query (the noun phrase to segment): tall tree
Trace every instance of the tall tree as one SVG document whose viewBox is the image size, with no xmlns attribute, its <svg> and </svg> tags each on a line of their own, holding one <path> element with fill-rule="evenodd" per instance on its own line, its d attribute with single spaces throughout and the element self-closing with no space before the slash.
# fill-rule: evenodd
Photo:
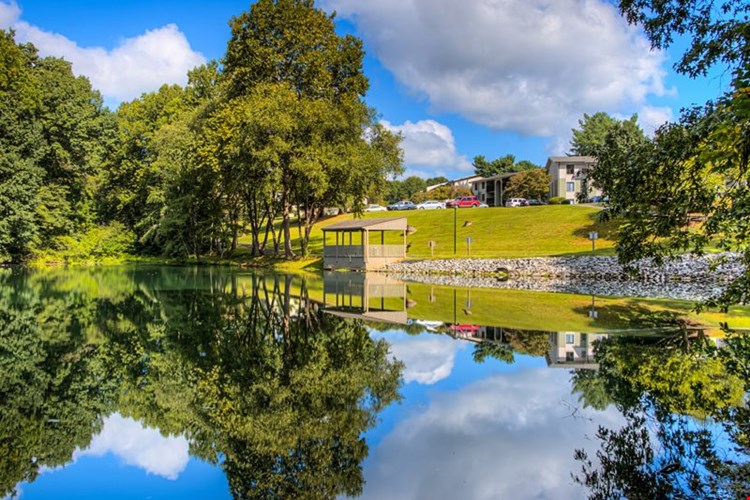
<svg viewBox="0 0 750 500">
<path fill-rule="evenodd" d="M 516 162 L 515 155 L 509 154 L 489 161 L 481 155 L 474 157 L 473 164 L 476 174 L 485 177 L 489 177 L 501 174 L 515 172 L 519 172 L 540 167 L 529 160 L 523 160 Z"/>
<path fill-rule="evenodd" d="M 307 250 L 307 244 L 312 226 L 325 206 L 342 204 L 347 198 L 357 209 L 361 209 L 362 200 L 380 178 L 401 168 L 398 143 L 386 138 L 392 134 L 375 123 L 374 115 L 361 100 L 369 86 L 362 69 L 363 51 L 361 41 L 350 35 L 340 36 L 336 33 L 333 18 L 315 7 L 311 0 L 259 0 L 247 12 L 231 20 L 232 34 L 224 61 L 228 99 L 232 102 L 245 100 L 247 113 L 241 124 L 246 157 L 232 162 L 253 163 L 247 167 L 267 169 L 269 182 L 274 188 L 274 199 L 278 200 L 285 258 L 293 257 L 291 230 L 293 211 L 297 210 L 303 255 Z"/>
<path fill-rule="evenodd" d="M 584 114 L 582 119 L 579 120 L 579 129 L 572 129 L 571 149 L 569 153 L 573 155 L 590 156 L 598 157 L 600 149 L 604 146 L 608 134 L 616 129 L 637 139 L 645 138 L 645 135 L 637 123 L 637 115 L 632 115 L 628 120 L 619 120 L 603 112 L 598 112 L 592 115 Z"/>
<path fill-rule="evenodd" d="M 672 45 L 674 35 L 690 36 L 690 46 L 676 66 L 677 70 L 690 76 L 704 75 L 716 63 L 724 63 L 733 73 L 732 88 L 725 95 L 701 108 L 686 110 L 677 124 L 668 124 L 659 129 L 651 141 L 633 140 L 621 129 L 609 135 L 598 155 L 599 163 L 593 174 L 594 181 L 610 196 L 611 211 L 607 214 L 622 216 L 623 220 L 617 249 L 621 260 L 628 262 L 643 257 L 653 257 L 660 261 L 686 251 L 700 253 L 715 238 L 722 249 L 741 252 L 744 263 L 750 264 L 750 235 L 747 213 L 750 202 L 750 135 L 750 39 L 746 36 L 750 25 L 750 6 L 747 2 L 684 0 L 653 1 L 649 0 L 622 0 L 619 6 L 630 22 L 642 24 L 654 47 L 664 48 Z M 750 270 L 732 284 L 716 302 L 726 307 L 734 303 L 750 303 Z M 696 213 L 706 218 L 706 222 L 695 227 L 690 221 Z"/>
</svg>

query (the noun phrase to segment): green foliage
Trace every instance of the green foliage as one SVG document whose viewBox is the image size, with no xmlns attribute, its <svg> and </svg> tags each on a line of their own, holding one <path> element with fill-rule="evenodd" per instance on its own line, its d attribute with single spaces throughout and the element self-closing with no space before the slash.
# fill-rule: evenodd
<svg viewBox="0 0 750 500">
<path fill-rule="evenodd" d="M 496 175 L 513 172 L 519 172 L 539 168 L 539 166 L 527 160 L 516 162 L 515 155 L 509 154 L 508 155 L 489 161 L 482 155 L 476 156 L 473 161 L 473 165 L 475 169 L 475 174 L 485 177 L 490 177 Z"/>
<path fill-rule="evenodd" d="M 750 6 L 745 2 L 724 2 L 623 0 L 619 7 L 630 22 L 641 24 L 654 47 L 664 48 L 672 45 L 674 34 L 690 36 L 690 44 L 675 69 L 692 77 L 705 74 L 716 63 L 726 64 L 733 76 L 731 89 L 713 103 L 684 111 L 679 123 L 663 125 L 651 141 L 633 137 L 617 126 L 608 136 L 597 155 L 599 162 L 593 174 L 594 181 L 610 198 L 610 210 L 605 214 L 623 218 L 617 252 L 623 262 L 629 262 L 644 257 L 652 257 L 659 262 L 683 252 L 701 253 L 714 240 L 719 242 L 720 249 L 740 252 L 743 262 L 750 262 L 750 248 L 746 221 L 750 197 L 748 185 L 750 102 L 750 64 L 747 31 L 750 26 Z M 750 275 L 744 274 L 711 303 L 727 308 L 732 304 L 750 302 Z M 697 218 L 706 222 L 696 225 L 692 222 Z"/>
<path fill-rule="evenodd" d="M 565 197 L 561 197 L 557 196 L 559 197 L 553 197 L 548 200 L 548 203 L 551 205 L 558 205 L 567 199 Z"/>
<path fill-rule="evenodd" d="M 601 443 L 594 462 L 584 450 L 576 450 L 576 458 L 582 465 L 580 476 L 574 476 L 575 481 L 590 488 L 590 498 L 733 498 L 745 495 L 750 484 L 750 447 L 744 431 L 750 421 L 745 395 L 750 387 L 747 379 L 728 361 L 746 349 L 747 336 L 731 334 L 726 338 L 727 350 L 713 346 L 702 335 L 694 336 L 683 330 L 661 338 L 647 337 L 612 337 L 598 342 L 596 356 L 600 366 L 599 372 L 574 373 L 574 391 L 580 393 L 585 404 L 601 409 L 612 401 L 626 418 L 626 425 L 618 431 L 599 426 L 596 437 Z M 734 450 L 730 458 L 720 451 L 716 443 L 727 436 L 732 440 Z M 715 423 L 722 426 L 724 434 L 719 438 Z"/>
<path fill-rule="evenodd" d="M 645 134 L 637 123 L 637 115 L 632 115 L 630 119 L 619 120 L 603 112 L 598 112 L 592 115 L 584 114 L 583 118 L 579 120 L 579 129 L 572 129 L 571 149 L 570 154 L 575 155 L 599 157 L 601 149 L 605 144 L 608 135 L 615 131 L 626 136 L 633 141 L 645 140 Z"/>
<path fill-rule="evenodd" d="M 361 465 L 369 450 L 362 435 L 375 424 L 377 413 L 397 399 L 401 364 L 390 359 L 386 342 L 372 340 L 361 322 L 330 316 L 308 297 L 305 281 L 276 275 L 263 277 L 185 268 L 108 268 L 92 270 L 0 273 L 0 388 L 0 494 L 11 493 L 20 481 L 33 481 L 42 468 L 68 464 L 76 447 L 85 448 L 107 415 L 116 412 L 166 433 L 188 437 L 191 454 L 221 465 L 226 473 L 231 493 L 238 497 L 329 498 L 360 493 L 364 482 Z"/>
<path fill-rule="evenodd" d="M 653 47 L 663 49 L 671 46 L 676 35 L 688 35 L 690 44 L 675 65 L 677 71 L 692 77 L 705 76 L 711 67 L 718 64 L 724 64 L 731 70 L 746 67 L 750 60 L 747 31 L 750 24 L 750 6 L 747 2 L 728 0 L 706 2 L 698 0 L 619 0 L 619 9 L 631 24 L 637 24 L 642 26 Z"/>
<path fill-rule="evenodd" d="M 115 222 L 105 226 L 93 226 L 83 234 L 72 236 L 59 236 L 52 239 L 51 249 L 36 257 L 38 261 L 75 263 L 73 262 L 98 261 L 110 258 L 116 258 L 132 254 L 135 246 L 135 234 L 120 223 Z"/>
<path fill-rule="evenodd" d="M 538 168 L 531 170 L 526 170 L 510 178 L 506 191 L 506 197 L 517 197 L 529 199 L 542 199 L 549 193 L 549 186 L 551 179 L 544 169 Z"/>
<path fill-rule="evenodd" d="M 110 113 L 103 108 L 99 94 L 92 90 L 87 78 L 73 76 L 69 63 L 57 58 L 39 58 L 31 45 L 16 45 L 12 34 L 0 31 L 0 46 L 4 55 L 0 64 L 0 118 L 3 131 L 0 136 L 0 261 L 24 259 L 34 250 L 44 250 L 55 237 L 72 235 L 87 228 L 96 218 L 93 194 L 100 170 L 102 156 L 112 137 L 112 122 Z"/>
</svg>

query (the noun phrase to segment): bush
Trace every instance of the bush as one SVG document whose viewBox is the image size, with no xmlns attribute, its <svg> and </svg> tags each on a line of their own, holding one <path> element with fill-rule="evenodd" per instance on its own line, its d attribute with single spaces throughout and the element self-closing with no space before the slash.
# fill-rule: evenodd
<svg viewBox="0 0 750 500">
<path fill-rule="evenodd" d="M 561 197 L 557 196 L 559 197 L 553 197 L 548 200 L 548 203 L 551 205 L 556 205 L 561 204 L 566 201 L 566 198 L 565 197 Z"/>
<path fill-rule="evenodd" d="M 114 223 L 104 226 L 94 226 L 82 234 L 78 238 L 70 236 L 64 236 L 53 238 L 53 250 L 41 258 L 45 260 L 49 260 L 70 262 L 122 257 L 128 254 L 132 251 L 135 240 L 135 234 L 119 223 Z"/>
</svg>

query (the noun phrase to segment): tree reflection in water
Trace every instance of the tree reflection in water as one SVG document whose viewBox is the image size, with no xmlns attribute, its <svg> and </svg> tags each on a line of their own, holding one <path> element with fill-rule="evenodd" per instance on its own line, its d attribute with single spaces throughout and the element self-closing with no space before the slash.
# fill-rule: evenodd
<svg viewBox="0 0 750 500">
<path fill-rule="evenodd" d="M 576 459 L 582 463 L 581 474 L 574 476 L 575 481 L 590 488 L 590 499 L 622 498 L 746 498 L 750 490 L 750 413 L 748 406 L 750 355 L 750 338 L 745 334 L 728 332 L 720 348 L 700 334 L 691 336 L 683 329 L 673 335 L 661 337 L 611 337 L 598 341 L 596 355 L 600 371 L 573 374 L 574 391 L 579 393 L 585 405 L 601 408 L 613 402 L 626 418 L 626 425 L 620 429 L 599 428 L 596 437 L 601 443 L 594 459 L 582 450 L 576 450 Z"/>
<path fill-rule="evenodd" d="M 103 418 L 116 411 L 168 434 L 188 437 L 191 454 L 224 467 L 234 497 L 301 498 L 330 498 L 361 493 L 363 483 L 361 464 L 369 450 L 361 435 L 375 424 L 377 413 L 398 398 L 401 364 L 390 359 L 386 342 L 371 340 L 362 322 L 328 315 L 308 296 L 305 280 L 286 276 L 246 276 L 243 282 L 231 273 L 213 273 L 209 270 L 158 270 L 131 272 L 110 281 L 81 272 L 33 274 L 0 270 L 0 419 L 0 495 L 12 494 L 20 481 L 33 481 L 42 468 L 67 464 L 76 448 L 85 448 L 101 427 Z"/>
</svg>

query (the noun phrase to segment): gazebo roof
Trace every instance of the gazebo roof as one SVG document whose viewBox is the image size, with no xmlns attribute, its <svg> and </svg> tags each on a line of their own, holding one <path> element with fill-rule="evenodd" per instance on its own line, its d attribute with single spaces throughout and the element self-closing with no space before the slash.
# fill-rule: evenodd
<svg viewBox="0 0 750 500">
<path fill-rule="evenodd" d="M 407 229 L 407 217 L 394 217 L 392 218 L 360 219 L 349 220 L 336 223 L 323 228 L 322 231 L 338 231 L 342 232 L 353 231 L 367 231 L 371 230 L 380 231 L 386 231 L 390 230 L 397 231 L 403 231 Z"/>
</svg>

